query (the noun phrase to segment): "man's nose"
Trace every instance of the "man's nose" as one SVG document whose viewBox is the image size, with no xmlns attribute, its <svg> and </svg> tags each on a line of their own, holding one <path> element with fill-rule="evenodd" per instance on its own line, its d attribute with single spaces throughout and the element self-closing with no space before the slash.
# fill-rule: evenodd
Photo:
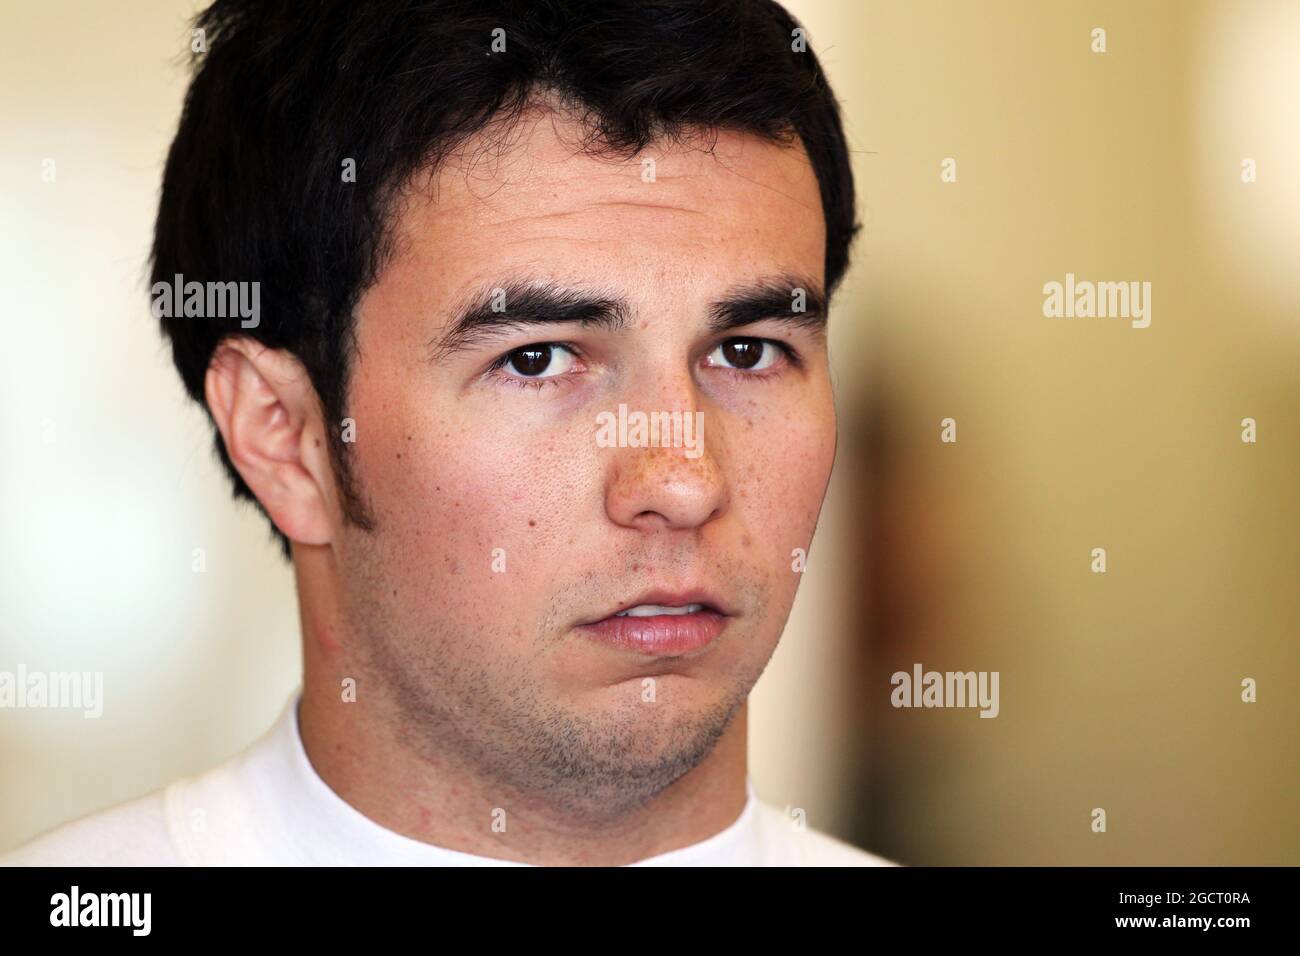
<svg viewBox="0 0 1300 956">
<path fill-rule="evenodd" d="M 610 519 L 619 525 L 642 530 L 699 528 L 725 513 L 729 504 L 729 487 L 721 454 L 723 436 L 707 410 L 701 407 L 692 389 L 669 403 L 660 397 L 658 407 L 645 407 L 626 400 L 603 419 L 617 428 L 615 447 L 602 447 L 599 452 L 607 457 L 606 484 L 606 510 Z"/>
</svg>

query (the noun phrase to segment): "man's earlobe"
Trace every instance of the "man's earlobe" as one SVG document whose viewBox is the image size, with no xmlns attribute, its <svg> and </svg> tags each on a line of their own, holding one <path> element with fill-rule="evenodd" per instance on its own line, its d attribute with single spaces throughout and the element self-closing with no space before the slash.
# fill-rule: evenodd
<svg viewBox="0 0 1300 956">
<path fill-rule="evenodd" d="M 297 544 L 329 545 L 334 530 L 329 503 L 334 500 L 333 478 L 316 393 L 305 370 L 297 358 L 287 351 L 272 349 L 252 339 L 239 337 L 224 340 L 215 352 L 205 377 L 205 399 L 232 463 L 279 530 Z"/>
</svg>

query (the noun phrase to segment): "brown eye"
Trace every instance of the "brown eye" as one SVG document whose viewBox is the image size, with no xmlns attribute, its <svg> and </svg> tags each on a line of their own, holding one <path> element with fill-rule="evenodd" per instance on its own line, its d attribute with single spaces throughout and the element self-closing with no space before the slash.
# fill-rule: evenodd
<svg viewBox="0 0 1300 956">
<path fill-rule="evenodd" d="M 762 356 L 764 342 L 756 339 L 730 339 L 722 345 L 723 357 L 732 366 L 742 369 L 749 369 L 756 365 Z"/>
<path fill-rule="evenodd" d="M 756 338 L 731 338 L 719 345 L 709 357 L 709 364 L 745 371 L 761 370 L 770 367 L 778 357 L 778 347 L 768 340 Z"/>
<path fill-rule="evenodd" d="M 525 346 L 510 351 L 499 362 L 499 367 L 510 376 L 518 378 L 551 378 L 562 374 L 571 369 L 575 362 L 575 354 L 567 347 L 557 343 L 539 343 Z"/>
<path fill-rule="evenodd" d="M 542 345 L 532 345 L 513 351 L 509 356 L 508 365 L 515 371 L 521 375 L 532 377 L 544 373 L 551 362 L 552 350 L 550 345 Z"/>
</svg>

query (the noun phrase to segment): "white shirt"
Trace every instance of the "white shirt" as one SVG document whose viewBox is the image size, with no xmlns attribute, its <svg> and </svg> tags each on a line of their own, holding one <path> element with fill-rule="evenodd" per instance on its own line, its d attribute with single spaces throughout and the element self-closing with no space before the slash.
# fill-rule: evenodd
<svg viewBox="0 0 1300 956">
<path fill-rule="evenodd" d="M 317 775 L 304 750 L 298 728 L 299 689 L 294 693 L 271 730 L 236 757 L 197 776 L 176 781 L 164 789 L 54 829 L 0 858 L 6 866 L 169 866 L 173 865 L 370 866 L 505 866 L 526 864 L 465 853 L 425 843 L 384 828 L 345 802 Z M 747 801 L 739 817 L 725 829 L 695 844 L 637 861 L 635 866 L 866 866 L 896 865 L 810 828 L 797 830 L 788 816 L 759 800 L 747 775 Z"/>
</svg>

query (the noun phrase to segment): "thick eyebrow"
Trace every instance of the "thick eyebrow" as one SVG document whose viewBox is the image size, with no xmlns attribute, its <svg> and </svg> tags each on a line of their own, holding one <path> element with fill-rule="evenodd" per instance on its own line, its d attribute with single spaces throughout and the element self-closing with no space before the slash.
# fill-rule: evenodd
<svg viewBox="0 0 1300 956">
<path fill-rule="evenodd" d="M 543 281 L 517 280 L 485 290 L 457 309 L 447 331 L 429 342 L 429 353 L 434 362 L 493 337 L 531 327 L 571 323 L 617 332 L 631 325 L 632 311 L 626 299 L 618 296 L 554 285 Z M 786 321 L 816 331 L 826 327 L 827 309 L 824 293 L 815 281 L 792 275 L 784 275 L 739 285 L 709 307 L 710 332 L 715 334 L 764 320 Z"/>
<path fill-rule="evenodd" d="M 793 275 L 784 275 L 737 287 L 710 307 L 710 327 L 713 334 L 765 320 L 773 320 L 790 322 L 813 331 L 821 330 L 827 325 L 828 311 L 825 296 L 818 283 L 806 278 Z"/>
<path fill-rule="evenodd" d="M 435 361 L 455 352 L 471 347 L 482 340 L 528 327 L 572 323 L 618 332 L 631 322 L 631 310 L 624 298 L 543 283 L 516 280 L 487 290 L 457 311 L 447 331 L 430 343 L 430 353 Z"/>
</svg>

